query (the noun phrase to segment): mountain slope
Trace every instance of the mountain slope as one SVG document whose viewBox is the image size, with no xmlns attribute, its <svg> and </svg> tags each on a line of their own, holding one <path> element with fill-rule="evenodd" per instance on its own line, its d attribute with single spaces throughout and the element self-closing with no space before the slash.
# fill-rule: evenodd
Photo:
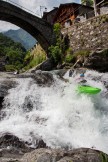
<svg viewBox="0 0 108 162">
<path fill-rule="evenodd" d="M 27 50 L 33 47 L 36 43 L 37 42 L 36 39 L 35 39 L 28 33 L 22 29 L 17 29 L 19 30 L 10 30 L 6 32 L 2 33 L 5 35 L 8 37 L 9 37 L 16 42 L 20 42 L 25 48 Z"/>
<path fill-rule="evenodd" d="M 0 34 L 0 71 L 13 71 L 17 69 L 18 70 L 22 68 L 23 66 L 24 59 L 26 54 L 26 51 L 24 47 L 19 43 L 15 42 L 10 38 L 6 36 L 1 33 Z"/>
</svg>

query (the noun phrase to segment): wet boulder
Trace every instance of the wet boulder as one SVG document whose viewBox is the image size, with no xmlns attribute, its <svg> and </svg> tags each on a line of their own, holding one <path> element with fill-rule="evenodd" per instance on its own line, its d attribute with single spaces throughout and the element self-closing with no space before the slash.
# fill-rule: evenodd
<svg viewBox="0 0 108 162">
<path fill-rule="evenodd" d="M 3 105 L 4 97 L 8 94 L 8 90 L 16 86 L 16 82 L 10 79 L 4 78 L 2 79 L 0 79 L 0 114 L 1 116 L 1 111 L 3 106 L 1 105 Z"/>
<path fill-rule="evenodd" d="M 53 60 L 54 59 L 48 58 L 47 60 L 43 62 L 40 66 L 40 70 L 47 71 L 53 70 L 55 67 L 56 66 Z M 38 69 L 38 68 L 37 67 L 37 69 Z"/>
<path fill-rule="evenodd" d="M 47 72 L 43 72 L 39 70 L 40 71 L 38 71 L 33 75 L 32 76 L 32 77 L 39 86 L 48 86 L 48 87 L 52 85 L 54 81 L 53 76 L 51 73 Z"/>
<path fill-rule="evenodd" d="M 35 67 L 27 71 L 33 73 L 34 73 L 38 70 L 46 71 L 50 71 L 54 69 L 55 69 L 56 65 L 54 62 L 54 60 L 50 58 L 48 58 L 48 59 L 41 63 Z"/>
<path fill-rule="evenodd" d="M 0 146 L 1 150 L 3 148 L 8 148 L 8 150 L 16 150 L 24 152 L 27 152 L 31 150 L 29 148 L 26 143 L 25 145 L 25 142 L 24 142 L 14 135 L 13 135 L 9 133 L 4 133 L 0 138 Z"/>
<path fill-rule="evenodd" d="M 16 84 L 14 80 L 13 82 L 11 79 L 2 79 L 4 80 L 0 80 L 0 97 L 4 97 L 8 94 L 8 90 L 14 87 L 15 87 Z"/>
<path fill-rule="evenodd" d="M 39 149 L 35 150 L 30 153 L 27 153 L 23 156 L 22 161 L 23 162 L 29 162 L 27 161 L 31 162 L 33 161 L 38 162 L 102 162 L 102 161 L 105 157 L 108 161 L 108 156 L 105 154 L 99 151 L 90 149 L 88 148 L 78 148 L 80 149 L 76 149 L 68 151 L 67 151 L 60 149 Z"/>
<path fill-rule="evenodd" d="M 108 49 L 103 49 L 105 50 L 101 50 L 93 52 L 89 55 L 90 56 L 86 58 L 84 62 L 84 67 L 85 67 L 95 70 L 102 72 L 107 72 L 108 70 Z"/>
</svg>

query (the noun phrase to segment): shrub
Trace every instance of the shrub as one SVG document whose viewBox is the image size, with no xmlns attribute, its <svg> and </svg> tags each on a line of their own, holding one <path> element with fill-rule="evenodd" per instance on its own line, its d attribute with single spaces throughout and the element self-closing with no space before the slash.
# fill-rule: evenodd
<svg viewBox="0 0 108 162">
<path fill-rule="evenodd" d="M 74 54 L 75 57 L 80 56 L 89 56 L 90 52 L 89 50 L 82 50 L 80 51 L 79 51 L 75 53 Z"/>
<path fill-rule="evenodd" d="M 102 152 L 103 153 L 100 153 L 101 158 L 102 162 L 108 162 L 108 155 Z"/>
<path fill-rule="evenodd" d="M 53 46 L 49 47 L 49 51 L 51 52 L 51 55 L 55 62 L 56 63 L 60 61 L 61 60 L 62 50 L 58 47 L 60 46 L 55 46 L 51 45 Z"/>
<path fill-rule="evenodd" d="M 65 58 L 65 62 L 70 63 L 71 63 L 74 58 L 74 56 L 70 54 L 67 54 Z"/>
<path fill-rule="evenodd" d="M 61 34 L 60 30 L 61 32 L 61 27 L 59 23 L 56 23 L 54 26 L 53 32 L 54 31 L 56 37 L 56 41 L 55 45 L 51 45 L 49 48 L 50 57 L 54 59 L 55 63 L 59 63 L 62 59 L 64 46 L 63 44 L 64 44 Z"/>
<path fill-rule="evenodd" d="M 73 52 L 72 48 L 68 48 L 66 51 L 67 54 L 73 54 Z"/>
<path fill-rule="evenodd" d="M 46 56 L 42 54 L 38 54 L 40 55 L 37 55 L 30 60 L 29 64 L 24 67 L 25 70 L 27 70 L 34 67 L 39 64 L 42 63 L 45 59 L 46 61 Z M 29 58 L 28 56 L 27 58 Z M 30 57 L 31 59 L 31 56 Z"/>
<path fill-rule="evenodd" d="M 15 66 L 13 65 L 5 65 L 5 67 L 6 71 L 10 72 L 16 70 Z"/>
<path fill-rule="evenodd" d="M 26 54 L 25 58 L 24 59 L 24 65 L 27 65 L 32 59 L 33 58 L 31 54 L 30 55 L 30 51 L 29 50 Z"/>
<path fill-rule="evenodd" d="M 46 58 L 46 57 L 42 55 L 38 55 L 32 59 L 29 65 L 32 67 L 33 67 L 39 64 L 45 60 Z"/>
<path fill-rule="evenodd" d="M 24 58 L 26 54 L 26 51 L 24 47 L 19 43 L 14 42 L 14 41 L 9 38 L 5 36 L 1 33 L 0 34 L 0 43 L 1 41 L 0 48 L 0 52 L 1 56 L 5 56 L 6 58 L 6 62 L 5 69 L 8 71 L 13 71 L 17 69 L 19 70 L 19 69 L 23 67 Z"/>
<path fill-rule="evenodd" d="M 54 29 L 53 30 L 57 38 L 61 35 L 60 31 L 61 33 L 61 27 L 59 23 L 55 23 L 57 24 L 54 24 Z"/>
<path fill-rule="evenodd" d="M 68 48 L 66 51 L 65 62 L 70 63 L 71 63 L 74 57 L 73 55 L 73 51 L 72 48 Z"/>
</svg>

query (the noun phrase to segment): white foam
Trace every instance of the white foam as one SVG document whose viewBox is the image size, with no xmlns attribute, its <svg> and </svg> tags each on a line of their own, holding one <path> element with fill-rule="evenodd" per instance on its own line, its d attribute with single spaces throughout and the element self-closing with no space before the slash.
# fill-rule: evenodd
<svg viewBox="0 0 108 162">
<path fill-rule="evenodd" d="M 38 138 L 42 138 L 47 144 L 49 146 L 53 148 L 66 147 L 74 148 L 83 147 L 89 147 L 89 148 L 93 147 L 108 153 L 108 139 L 107 141 L 108 135 L 108 103 L 107 99 L 102 97 L 101 94 L 95 96 L 91 96 L 82 94 L 78 94 L 77 90 L 77 84 L 75 80 L 78 76 L 78 75 L 73 78 L 68 78 L 68 72 L 65 76 L 66 79 L 70 79 L 68 83 L 63 82 L 56 78 L 54 84 L 50 87 L 38 87 L 33 80 L 28 78 L 24 79 L 17 79 L 19 85 L 15 88 L 9 90 L 9 94 L 5 98 L 5 110 L 6 116 L 0 123 L 0 134 L 3 134 L 5 132 L 9 132 L 17 136 L 23 140 L 31 142 L 35 145 L 35 141 L 34 139 Z M 98 80 L 94 82 L 93 77 L 103 76 L 103 74 L 91 71 L 85 73 L 85 77 L 90 85 L 101 88 L 103 90 L 105 89 L 104 85 Z M 28 110 L 27 105 L 28 100 L 32 106 L 31 111 Z"/>
</svg>

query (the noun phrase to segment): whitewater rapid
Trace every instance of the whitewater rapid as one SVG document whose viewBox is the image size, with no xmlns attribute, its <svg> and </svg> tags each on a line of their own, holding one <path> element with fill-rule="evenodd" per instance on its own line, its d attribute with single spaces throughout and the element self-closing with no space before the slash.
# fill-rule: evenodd
<svg viewBox="0 0 108 162">
<path fill-rule="evenodd" d="M 100 73 L 93 71 L 87 71 L 85 74 L 85 79 L 87 80 L 87 84 L 96 87 L 101 88 L 101 93 L 97 95 L 91 95 L 79 94 L 77 90 L 76 90 L 78 85 L 76 82 L 76 78 L 80 75 L 78 74 L 73 77 L 68 77 L 69 73 L 68 71 L 65 75 L 64 78 L 69 80 L 69 82 L 65 82 L 61 80 L 55 75 L 53 75 L 54 79 L 54 83 L 49 87 L 44 87 L 38 86 L 32 78 L 17 78 L 16 80 L 18 84 L 16 87 L 9 90 L 9 94 L 4 98 L 4 107 L 1 112 L 6 115 L 1 119 L 0 124 L 0 137 L 4 133 L 8 132 L 18 137 L 22 140 L 30 143 L 32 147 L 36 147 L 36 139 L 43 139 L 47 146 L 54 148 L 66 148 L 70 149 L 75 148 L 84 147 L 97 149 L 108 153 L 108 99 L 104 96 L 107 91 L 102 81 L 106 81 L 107 83 L 108 78 L 108 74 Z M 101 77 L 101 81 L 97 80 Z"/>
</svg>

